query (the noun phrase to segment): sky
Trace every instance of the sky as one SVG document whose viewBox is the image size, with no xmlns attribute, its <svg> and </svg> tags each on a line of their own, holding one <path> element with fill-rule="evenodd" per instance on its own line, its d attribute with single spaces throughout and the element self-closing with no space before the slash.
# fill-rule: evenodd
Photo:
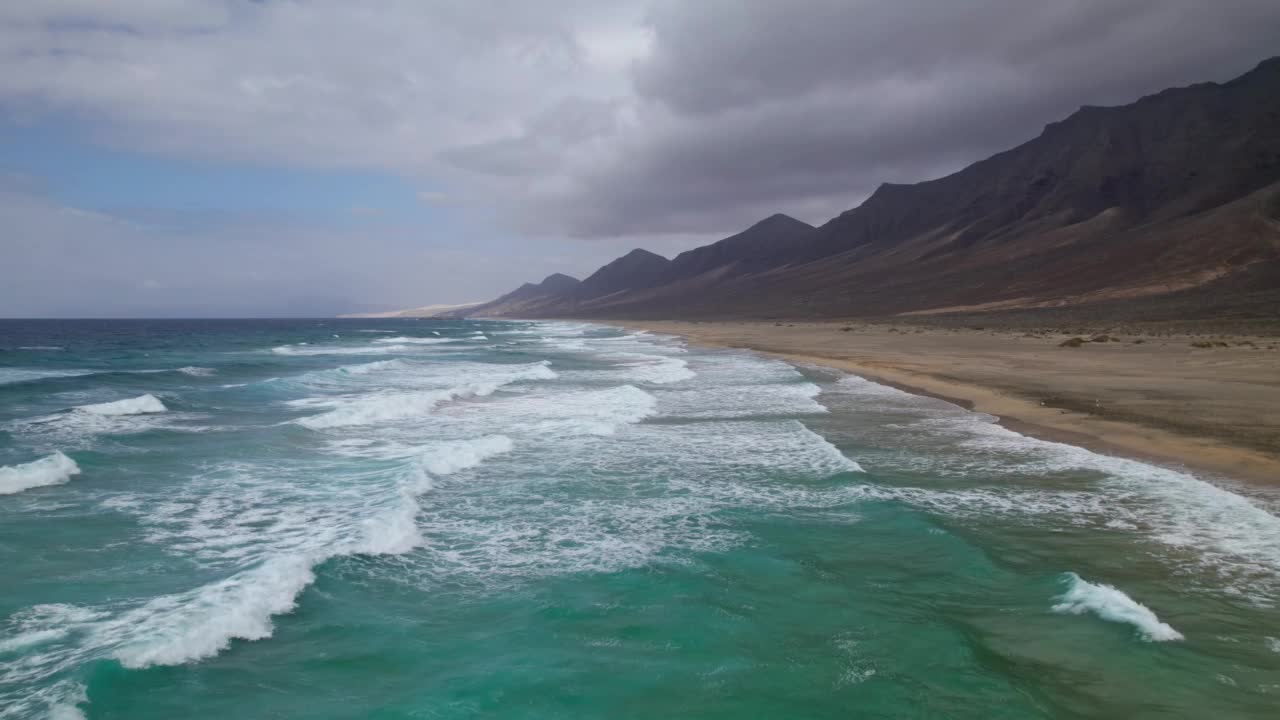
<svg viewBox="0 0 1280 720">
<path fill-rule="evenodd" d="M 940 176 L 1026 140 L 1083 105 L 1119 105 L 1167 87 L 1230 79 L 1280 51 L 1280 3 L 1270 0 L 710 0 L 7 0 L 0 4 L 0 317 L 220 317 L 315 316 L 484 300 L 556 271 L 580 276 L 636 246 L 668 255 L 732 234 L 777 211 L 817 224 L 855 206 L 883 182 L 914 182 Z"/>
</svg>

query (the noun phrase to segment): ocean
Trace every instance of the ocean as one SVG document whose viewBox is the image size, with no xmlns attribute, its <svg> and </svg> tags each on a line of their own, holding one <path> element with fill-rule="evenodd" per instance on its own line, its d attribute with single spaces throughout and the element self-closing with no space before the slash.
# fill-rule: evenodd
<svg viewBox="0 0 1280 720">
<path fill-rule="evenodd" d="M 1275 718 L 1280 709 L 1280 498 L 1268 487 L 1242 485 L 1018 435 L 986 416 L 829 370 L 795 366 L 740 351 L 689 347 L 676 338 L 574 322 L 351 320 L 0 321 L 0 718 L 982 718 Z"/>
</svg>

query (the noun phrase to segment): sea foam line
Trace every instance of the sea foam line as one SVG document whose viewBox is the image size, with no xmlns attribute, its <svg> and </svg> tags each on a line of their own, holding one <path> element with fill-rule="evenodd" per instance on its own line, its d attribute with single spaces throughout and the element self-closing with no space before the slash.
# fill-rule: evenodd
<svg viewBox="0 0 1280 720">
<path fill-rule="evenodd" d="M 1088 520 L 1111 527 L 1139 526 L 1146 528 L 1146 536 L 1170 547 L 1193 550 L 1194 563 L 1219 575 L 1212 591 L 1243 595 L 1257 605 L 1270 606 L 1280 585 L 1280 517 L 1250 498 L 1185 472 L 1124 458 L 1101 454 L 1077 446 L 1028 437 L 997 424 L 992 416 L 970 412 L 950 403 L 911 394 L 850 375 L 836 383 L 841 393 L 871 402 L 879 410 L 897 410 L 914 419 L 908 427 L 930 437 L 950 441 L 961 452 L 955 457 L 962 461 L 951 471 L 971 475 L 976 462 L 983 474 L 1015 473 L 1020 475 L 1086 471 L 1099 474 L 1099 479 L 1084 493 L 1023 488 L 1014 492 L 1001 487 L 967 490 L 917 490 L 915 499 L 945 512 L 992 512 L 1033 515 L 1045 512 L 1073 514 L 1076 521 Z M 945 465 L 930 464 L 933 473 L 949 470 Z"/>
<path fill-rule="evenodd" d="M 93 374 L 97 372 L 93 370 L 62 370 L 35 368 L 0 368 L 0 385 L 37 381 L 47 379 L 76 377 Z"/>
</svg>

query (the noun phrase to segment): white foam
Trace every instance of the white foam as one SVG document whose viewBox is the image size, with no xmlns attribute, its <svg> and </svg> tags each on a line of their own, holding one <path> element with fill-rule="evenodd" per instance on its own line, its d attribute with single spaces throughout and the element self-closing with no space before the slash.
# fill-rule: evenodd
<svg viewBox="0 0 1280 720">
<path fill-rule="evenodd" d="M 690 369 L 686 360 L 679 358 L 651 355 L 626 353 L 620 355 L 629 360 L 622 365 L 626 370 L 629 379 L 640 382 L 656 384 L 667 384 L 676 383 L 692 379 L 696 376 L 696 372 Z"/>
<path fill-rule="evenodd" d="M 390 334 L 396 332 L 392 330 L 378 329 L 359 329 L 355 332 L 366 333 L 377 333 Z"/>
<path fill-rule="evenodd" d="M 213 368 L 190 366 L 178 368 L 178 372 L 195 377 L 206 377 L 216 374 L 216 370 Z"/>
<path fill-rule="evenodd" d="M 59 451 L 51 455 L 29 463 L 6 467 L 0 467 L 0 495 L 14 494 L 30 488 L 62 484 L 68 482 L 73 475 L 80 474 L 81 470 L 73 460 Z"/>
<path fill-rule="evenodd" d="M 477 466 L 488 458 L 511 451 L 515 443 L 508 437 L 501 435 L 493 435 L 474 440 L 449 442 L 442 443 L 424 452 L 419 461 L 423 469 L 429 473 L 439 475 L 447 475 Z"/>
<path fill-rule="evenodd" d="M 406 553 L 422 544 L 423 538 L 415 517 L 421 509 L 415 497 L 431 489 L 430 477 L 416 467 L 407 476 L 413 480 L 398 490 L 400 501 L 391 509 L 361 523 L 361 540 L 339 554 L 388 555 L 400 555 Z"/>
<path fill-rule="evenodd" d="M 1184 472 L 1094 452 L 1083 448 L 1024 436 L 997 424 L 995 418 L 931 398 L 911 395 L 861 378 L 847 377 L 837 383 L 837 390 L 869 412 L 888 414 L 904 422 L 883 422 L 862 429 L 863 442 L 879 439 L 896 448 L 921 442 L 920 451 L 911 453 L 920 470 L 931 476 L 966 480 L 978 477 L 998 479 L 994 487 L 959 490 L 899 489 L 900 498 L 950 514 L 1057 515 L 1068 524 L 1134 532 L 1145 540 L 1153 540 L 1179 550 L 1162 558 L 1171 565 L 1194 565 L 1197 574 L 1208 571 L 1213 579 L 1198 584 L 1197 589 L 1245 596 L 1257 605 L 1270 605 L 1280 587 L 1280 518 L 1256 501 Z M 1048 479 L 1065 487 L 1045 486 Z"/>
<path fill-rule="evenodd" d="M 651 394 L 631 385 L 625 385 L 603 390 L 570 392 L 518 397 L 503 405 L 500 411 L 513 421 L 541 433 L 568 435 L 612 435 L 624 426 L 636 423 L 656 413 L 656 399 Z"/>
<path fill-rule="evenodd" d="M 729 421 L 692 423 L 675 426 L 664 424 L 645 425 L 632 434 L 628 442 L 615 442 L 610 453 L 621 460 L 644 466 L 670 478 L 685 477 L 694 479 L 687 487 L 688 491 L 703 494 L 722 492 L 712 485 L 712 478 L 722 477 L 729 484 L 735 484 L 740 478 L 763 474 L 770 477 L 783 477 L 804 480 L 825 479 L 840 473 L 863 472 L 861 465 L 847 456 L 829 441 L 797 420 L 769 421 Z M 654 454 L 653 447 L 662 447 L 662 453 Z"/>
<path fill-rule="evenodd" d="M 1110 585 L 1089 583 L 1074 573 L 1066 573 L 1065 578 L 1068 584 L 1067 592 L 1058 598 L 1060 602 L 1052 607 L 1054 612 L 1076 614 L 1092 613 L 1106 621 L 1129 624 L 1135 627 L 1143 640 L 1160 642 L 1184 640 L 1183 635 L 1167 624 L 1159 620 L 1156 614 L 1121 591 Z"/>
<path fill-rule="evenodd" d="M 387 354 L 409 350 L 408 346 L 403 344 L 385 345 L 366 347 L 352 347 L 306 346 L 305 342 L 290 346 L 279 346 L 272 349 L 273 353 L 281 355 L 292 356 L 348 355 L 370 355 Z"/>
<path fill-rule="evenodd" d="M 50 714 L 50 720 L 85 720 L 86 716 L 73 704 L 67 703 L 60 703 L 51 707 Z M 87 693 L 84 698 L 87 699 Z"/>
<path fill-rule="evenodd" d="M 123 416 L 166 412 L 168 408 L 157 398 L 149 393 L 141 396 L 117 401 L 79 406 L 74 409 L 78 411 L 101 416 Z"/>
<path fill-rule="evenodd" d="M 718 386 L 685 390 L 662 391 L 660 397 L 663 416 L 687 418 L 734 418 L 821 414 L 828 413 L 828 408 L 816 399 L 822 389 L 813 382 Z"/>
<path fill-rule="evenodd" d="M 400 336 L 389 338 L 379 338 L 374 340 L 373 343 L 386 344 L 391 344 L 396 343 L 410 345 L 427 345 L 444 344 L 456 342 L 454 339 L 440 338 L 428 338 Z"/>
<path fill-rule="evenodd" d="M 541 342 L 556 350 L 573 351 L 586 350 L 587 346 L 586 341 L 578 339 L 564 339 L 552 337 L 545 337 L 540 339 Z"/>
<path fill-rule="evenodd" d="M 34 381 L 43 379 L 69 377 L 74 377 L 92 374 L 96 371 L 88 370 L 65 370 L 43 369 L 13 368 L 0 368 L 0 385 Z"/>
<path fill-rule="evenodd" d="M 498 585 L 517 577 L 541 577 L 584 572 L 608 572 L 660 562 L 685 562 L 687 552 L 715 552 L 745 542 L 748 533 L 725 515 L 734 510 L 823 513 L 836 522 L 857 522 L 849 507 L 862 499 L 861 486 L 839 481 L 815 483 L 857 466 L 797 421 L 737 421 L 723 423 L 642 424 L 604 439 L 587 434 L 569 435 L 546 431 L 546 425 L 531 426 L 532 433 L 519 435 L 521 449 L 541 459 L 554 452 L 548 463 L 520 464 L 521 473 L 507 470 L 482 475 L 450 492 L 463 495 L 460 501 L 424 508 L 420 518 L 429 542 L 387 574 L 389 580 L 436 586 L 439 580 Z M 502 413 L 525 413 L 538 404 L 540 413 L 558 410 L 533 399 L 504 403 Z M 594 405 L 611 405 L 609 398 L 597 392 L 581 394 Z M 578 401 L 557 407 L 562 415 L 577 414 Z M 536 502 L 491 502 L 504 497 L 536 498 Z M 614 402 L 630 395 L 615 392 Z"/>
<path fill-rule="evenodd" d="M 48 628 L 50 629 L 39 630 L 18 634 L 8 639 L 0 640 L 0 654 L 21 650 L 32 646 L 41 644 L 64 637 L 68 631 L 63 628 Z"/>
<path fill-rule="evenodd" d="M 464 398 L 491 395 L 505 385 L 524 380 L 547 380 L 556 378 L 557 374 L 544 363 L 508 367 L 487 379 L 440 389 L 402 392 L 378 392 L 349 399 L 320 398 L 308 399 L 302 402 L 318 405 L 339 405 L 335 409 L 322 414 L 301 419 L 297 423 L 313 429 L 322 429 L 393 422 L 429 414 L 441 403 Z"/>
<path fill-rule="evenodd" d="M 415 518 L 421 509 L 416 497 L 431 488 L 430 474 L 447 475 L 478 466 L 488 458 L 510 451 L 514 443 L 505 436 L 485 436 L 477 439 L 436 443 L 421 450 L 416 460 L 407 464 L 391 482 L 352 487 L 352 496 L 337 492 L 319 506 L 313 490 L 280 485 L 279 478 L 270 478 L 271 491 L 262 488 L 263 477 L 241 478 L 251 484 L 227 483 L 225 478 L 211 477 L 207 488 L 223 495 L 201 495 L 196 507 L 181 502 L 172 507 L 120 505 L 143 514 L 148 523 L 179 523 L 180 534 L 159 534 L 152 540 L 170 546 L 182 540 L 206 545 L 210 552 L 230 560 L 258 560 L 251 566 L 190 591 L 157 597 L 133 609 L 113 616 L 70 606 L 39 613 L 22 627 L 36 634 L 58 629 L 60 633 L 19 636 L 25 645 L 59 637 L 69 629 L 83 630 L 95 652 L 108 654 L 130 668 L 182 664 L 214 656 L 236 639 L 255 641 L 272 636 L 274 617 L 294 610 L 298 595 L 315 580 L 314 566 L 334 557 L 353 555 L 399 555 L 419 546 L 423 539 Z M 303 505 L 280 505 L 282 492 L 302 490 Z M 271 523 L 292 510 L 304 513 L 282 528 Z M 263 546 L 249 555 L 238 550 L 239 545 Z M 207 524 L 231 523 L 224 533 Z"/>
<path fill-rule="evenodd" d="M 408 369 L 410 366 L 402 360 L 397 359 L 393 359 L 354 365 L 345 366 L 338 368 L 342 372 L 354 375 L 364 375 L 375 372 L 394 371 L 402 371 Z"/>
<path fill-rule="evenodd" d="M 174 665 L 213 656 L 227 647 L 232 639 L 256 640 L 269 637 L 273 630 L 271 617 L 294 609 L 296 596 L 315 579 L 312 570 L 313 557 L 271 558 L 259 566 L 187 593 L 159 597 L 122 616 L 98 631 L 104 635 L 126 634 L 127 638 L 111 654 L 127 668 L 143 668 L 155 665 Z"/>
<path fill-rule="evenodd" d="M 470 385 L 443 390 L 391 393 L 382 393 L 358 398 L 347 402 L 341 407 L 325 413 L 296 420 L 297 424 L 313 429 L 325 429 L 357 425 L 367 425 L 390 422 L 427 414 L 440 404 L 452 400 L 493 393 L 499 387 L 495 384 Z M 331 404 L 329 399 L 318 399 L 321 404 Z"/>
<path fill-rule="evenodd" d="M 20 346 L 20 350 L 39 351 L 62 351 L 66 348 L 59 346 Z"/>
</svg>

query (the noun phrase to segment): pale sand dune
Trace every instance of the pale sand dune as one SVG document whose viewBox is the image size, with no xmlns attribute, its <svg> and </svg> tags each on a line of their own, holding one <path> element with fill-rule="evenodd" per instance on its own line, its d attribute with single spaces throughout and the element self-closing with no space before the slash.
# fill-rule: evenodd
<svg viewBox="0 0 1280 720">
<path fill-rule="evenodd" d="M 1077 348 L 1058 347 L 1068 334 L 1026 337 L 1021 333 L 842 323 L 704 322 L 620 322 L 615 324 L 684 336 L 699 344 L 754 349 L 796 362 L 824 365 L 957 402 L 995 416 L 1019 432 L 1240 478 L 1280 482 L 1280 348 L 1280 340 L 1251 338 L 1255 347 L 1234 345 L 1246 338 L 1230 339 L 1232 347 L 1193 348 L 1189 337 L 1124 337 L 1121 342 L 1089 343 Z"/>
<path fill-rule="evenodd" d="M 475 302 L 458 304 L 437 304 L 408 309 L 380 312 L 339 314 L 338 318 L 348 319 L 357 318 L 369 319 L 392 318 L 430 318 L 445 312 L 465 310 L 481 303 Z"/>
</svg>

